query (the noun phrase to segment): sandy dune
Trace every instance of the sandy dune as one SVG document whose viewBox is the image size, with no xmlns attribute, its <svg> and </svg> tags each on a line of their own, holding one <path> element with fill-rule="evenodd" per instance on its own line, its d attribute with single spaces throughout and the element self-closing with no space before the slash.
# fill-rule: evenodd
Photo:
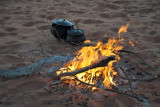
<svg viewBox="0 0 160 107">
<path fill-rule="evenodd" d="M 124 48 L 134 51 L 138 52 L 146 61 L 154 66 L 158 69 L 160 69 L 160 23 L 160 0 L 1 0 L 0 3 L 0 69 L 10 69 L 22 67 L 29 65 L 45 57 L 44 55 L 38 52 L 29 52 L 34 49 L 39 49 L 40 44 L 47 43 L 48 41 L 44 35 L 37 28 L 35 24 L 35 18 L 37 23 L 43 31 L 51 36 L 50 31 L 51 20 L 60 18 L 65 19 L 71 20 L 77 23 L 81 29 L 83 29 L 87 38 L 91 40 L 96 42 L 99 40 L 105 41 L 104 38 L 105 33 L 107 33 L 108 37 L 117 37 L 117 33 L 120 26 L 125 24 L 131 19 L 132 21 L 128 29 L 128 32 L 122 36 L 122 37 L 133 42 L 139 41 L 138 42 L 133 49 L 131 46 L 127 46 Z M 62 99 L 65 95 L 51 94 L 42 89 L 52 81 L 52 80 L 48 78 L 44 78 L 38 75 L 35 75 L 30 77 L 24 77 L 12 80 L 0 79 L 0 107 L 33 107 L 38 106 L 45 107 L 52 106 L 58 107 L 65 106 L 69 106 Z M 114 107 L 136 107 L 139 103 L 133 99 L 125 96 L 117 95 L 113 95 L 112 97 L 103 99 L 89 99 L 88 106 L 99 107 L 103 107 L 107 106 Z M 140 87 L 139 92 L 144 94 L 147 98 L 151 107 L 160 107 L 160 78 L 158 78 L 152 82 L 140 83 L 138 86 Z M 72 49 L 66 46 L 62 47 L 64 43 L 61 43 L 54 38 L 52 40 L 53 44 L 52 50 L 47 50 L 50 55 L 54 55 L 59 54 L 63 55 L 67 53 L 71 53 Z M 82 106 L 76 103 L 72 105 Z M 50 48 L 50 45 L 46 45 L 44 46 Z M 74 47 L 78 49 L 80 47 Z M 82 94 L 82 99 L 84 97 Z"/>
</svg>

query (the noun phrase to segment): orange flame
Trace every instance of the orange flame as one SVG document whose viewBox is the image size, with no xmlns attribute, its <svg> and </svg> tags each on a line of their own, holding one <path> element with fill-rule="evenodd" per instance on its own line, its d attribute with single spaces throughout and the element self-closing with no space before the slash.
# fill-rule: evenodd
<svg viewBox="0 0 160 107">
<path fill-rule="evenodd" d="M 127 23 L 124 27 L 124 25 L 121 26 L 118 32 L 118 36 L 120 40 L 120 33 L 122 32 L 126 33 L 127 32 L 127 28 L 128 28 L 131 20 L 128 22 Z"/>
<path fill-rule="evenodd" d="M 117 73 L 114 69 L 113 64 L 113 62 L 120 60 L 120 56 L 114 53 L 118 53 L 119 50 L 123 49 L 123 47 L 119 45 L 124 39 L 120 39 L 120 33 L 122 32 L 126 32 L 129 25 L 129 21 L 126 26 L 121 26 L 121 27 L 118 32 L 119 40 L 118 40 L 114 38 L 110 38 L 108 41 L 108 43 L 104 44 L 100 41 L 98 42 L 96 46 L 83 47 L 83 48 L 76 53 L 76 57 L 66 65 L 58 71 L 57 70 L 57 75 L 59 75 L 61 73 L 67 72 L 71 72 L 74 70 L 76 70 L 92 64 L 103 56 L 107 56 L 114 55 L 116 56 L 116 60 L 109 62 L 108 66 L 102 67 L 98 67 L 76 75 L 77 78 L 82 81 L 89 84 L 95 85 L 98 79 L 102 79 L 103 83 L 103 85 L 107 88 L 113 88 L 110 86 L 116 86 L 116 85 L 113 79 L 114 76 L 118 74 Z M 74 79 L 74 77 L 70 77 L 69 76 L 65 77 L 60 78 L 62 79 L 66 78 L 70 79 Z M 91 41 L 87 41 L 85 42 L 89 42 Z M 77 84 L 79 84 L 78 81 Z"/>
<path fill-rule="evenodd" d="M 130 43 L 133 48 L 134 46 L 134 44 L 130 39 L 129 42 Z"/>
<path fill-rule="evenodd" d="M 91 41 L 90 40 L 86 40 L 86 41 L 83 42 L 85 43 L 90 43 Z"/>
</svg>

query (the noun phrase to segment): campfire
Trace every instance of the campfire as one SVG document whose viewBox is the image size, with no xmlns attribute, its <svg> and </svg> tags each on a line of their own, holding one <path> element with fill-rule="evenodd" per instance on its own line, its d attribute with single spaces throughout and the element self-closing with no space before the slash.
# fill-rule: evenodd
<svg viewBox="0 0 160 107">
<path fill-rule="evenodd" d="M 31 65 L 24 67 L 16 69 L 12 69 L 0 70 L 0 76 L 6 78 L 14 78 L 34 74 L 38 71 L 43 75 L 44 68 L 49 72 L 54 74 L 54 71 L 56 71 L 56 78 L 53 74 L 54 81 L 48 86 L 50 87 L 45 89 L 48 91 L 58 90 L 59 85 L 62 89 L 64 85 L 76 87 L 77 90 L 82 89 L 93 90 L 88 92 L 94 92 L 94 90 L 103 90 L 107 92 L 111 92 L 129 96 L 136 99 L 140 101 L 147 101 L 141 97 L 139 93 L 135 92 L 134 88 L 137 81 L 148 81 L 153 80 L 160 76 L 156 69 L 149 64 L 138 54 L 134 52 L 122 49 L 125 42 L 125 38 L 121 38 L 121 33 L 127 32 L 127 28 L 129 27 L 130 21 L 124 26 L 123 24 L 118 31 L 118 38 L 109 38 L 107 43 L 102 43 L 100 40 L 98 43 L 94 43 L 87 39 L 81 46 L 83 46 L 80 50 L 76 52 L 73 59 L 67 56 L 59 56 L 57 55 L 50 57 L 45 58 Z M 132 47 L 136 44 L 129 40 L 128 42 Z M 44 53 L 42 49 L 38 51 Z M 84 46 L 85 43 L 89 45 L 89 46 Z M 105 37 L 108 35 L 106 33 Z M 49 68 L 45 68 L 49 66 Z M 36 51 L 38 50 L 31 50 Z M 71 60 L 68 62 L 66 61 Z"/>
<path fill-rule="evenodd" d="M 118 38 L 109 38 L 107 43 L 103 43 L 100 41 L 97 43 L 93 45 L 84 47 L 75 53 L 75 57 L 56 72 L 57 76 L 57 77 L 61 80 L 57 82 L 57 80 L 53 82 L 51 86 L 55 87 L 54 85 L 58 83 L 58 84 L 62 83 L 62 85 L 66 83 L 70 86 L 74 86 L 75 87 L 84 89 L 84 86 L 87 85 L 87 89 L 91 89 L 92 91 L 100 89 L 100 90 L 104 90 L 108 92 L 111 92 L 129 96 L 135 98 L 140 101 L 145 101 L 143 102 L 147 101 L 141 97 L 135 92 L 133 90 L 135 87 L 136 81 L 146 81 L 151 80 L 157 78 L 153 73 L 147 72 L 149 69 L 155 72 L 155 68 L 151 66 L 151 65 L 147 63 L 136 53 L 131 51 L 123 50 L 124 47 L 122 46 L 125 42 L 124 38 L 121 38 L 121 34 L 123 31 L 123 33 L 127 32 L 127 28 L 129 27 L 130 22 L 129 22 L 124 26 L 123 24 L 120 28 L 118 32 Z M 136 44 L 129 40 L 128 42 L 132 47 Z M 90 40 L 86 40 L 85 43 L 90 43 Z M 106 33 L 105 38 L 107 35 Z"/>
<path fill-rule="evenodd" d="M 118 75 L 113 64 L 120 60 L 119 51 L 123 49 L 123 46 L 121 46 L 121 43 L 123 43 L 124 39 L 119 37 L 122 32 L 126 32 L 130 22 L 128 22 L 125 26 L 121 26 L 118 32 L 118 35 L 119 39 L 114 38 L 110 38 L 108 41 L 108 43 L 104 44 L 100 41 L 94 46 L 84 47 L 76 53 L 76 57 L 71 61 L 57 71 L 57 75 L 59 75 L 62 73 L 71 72 L 78 69 L 83 68 L 87 66 L 91 65 L 98 61 L 102 60 L 103 58 L 111 56 L 115 56 L 115 59 L 109 62 L 106 66 L 102 67 L 97 67 L 92 69 L 88 69 L 87 71 L 80 73 L 77 74 L 73 76 L 65 76 L 61 77 L 62 81 L 64 79 L 68 79 L 72 80 L 76 79 L 80 80 L 80 81 L 88 84 L 95 85 L 100 81 L 98 80 L 102 80 L 104 87 L 110 89 L 113 87 L 117 87 L 115 86 L 117 85 L 114 80 L 114 76 Z M 88 40 L 84 42 L 86 43 L 91 42 Z M 80 82 L 75 82 L 77 86 Z M 134 45 L 130 40 L 130 43 L 132 43 L 132 47 Z"/>
</svg>

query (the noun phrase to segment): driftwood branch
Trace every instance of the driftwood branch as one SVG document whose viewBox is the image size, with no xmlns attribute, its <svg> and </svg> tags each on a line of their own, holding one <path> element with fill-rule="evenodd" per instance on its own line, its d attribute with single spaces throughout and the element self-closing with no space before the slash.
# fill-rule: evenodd
<svg viewBox="0 0 160 107">
<path fill-rule="evenodd" d="M 69 56 L 52 56 L 54 57 L 45 58 L 41 60 L 40 61 L 33 64 L 32 65 L 21 68 L 15 69 L 13 69 L 9 70 L 11 69 L 4 70 L 0 69 L 0 76 L 4 78 L 14 78 L 24 76 L 31 75 L 35 73 L 42 68 L 43 68 L 50 65 L 56 64 L 56 68 L 55 66 L 54 71 L 58 70 L 65 62 L 65 61 L 69 59 Z"/>
<path fill-rule="evenodd" d="M 113 55 L 109 56 L 104 58 L 100 61 L 85 67 L 75 70 L 71 72 L 60 73 L 62 74 L 58 75 L 58 79 L 59 78 L 63 76 L 75 76 L 75 75 L 86 71 L 90 69 L 92 69 L 98 67 L 106 67 L 104 66 L 108 65 L 109 62 L 113 60 L 115 60 L 115 56 Z"/>
</svg>

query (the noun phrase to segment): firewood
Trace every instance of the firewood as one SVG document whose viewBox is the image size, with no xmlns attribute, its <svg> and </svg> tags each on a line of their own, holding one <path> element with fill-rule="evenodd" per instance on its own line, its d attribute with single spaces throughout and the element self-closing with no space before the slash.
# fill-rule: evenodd
<svg viewBox="0 0 160 107">
<path fill-rule="evenodd" d="M 0 69 L 0 76 L 4 78 L 14 78 L 18 77 L 31 75 L 35 73 L 42 68 L 43 68 L 50 65 L 56 64 L 56 67 L 53 69 L 55 69 L 54 71 L 58 70 L 65 62 L 65 61 L 69 59 L 69 57 L 65 56 L 52 56 L 54 57 L 45 58 L 41 60 L 40 61 L 28 66 L 16 69 L 3 69 L 5 70 Z"/>
<path fill-rule="evenodd" d="M 90 69 L 92 69 L 98 67 L 103 67 L 107 66 L 110 61 L 115 60 L 115 56 L 113 55 L 109 56 L 108 56 L 97 62 L 88 66 L 75 70 L 71 72 L 60 73 L 62 74 L 58 75 L 58 79 L 59 78 L 63 76 L 75 76 L 75 75 L 86 71 Z"/>
</svg>

